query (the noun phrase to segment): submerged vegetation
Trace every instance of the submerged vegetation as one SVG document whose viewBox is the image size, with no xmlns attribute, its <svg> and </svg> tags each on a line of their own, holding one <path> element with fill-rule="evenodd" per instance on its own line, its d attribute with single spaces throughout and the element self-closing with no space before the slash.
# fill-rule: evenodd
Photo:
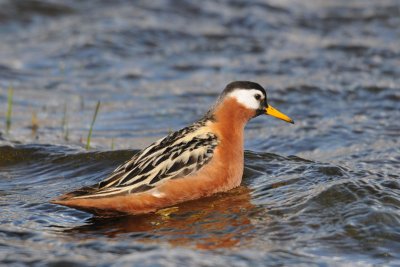
<svg viewBox="0 0 400 267">
<path fill-rule="evenodd" d="M 14 90 L 12 86 L 11 85 L 8 89 L 8 95 L 7 102 L 8 104 L 6 118 L 6 132 L 9 132 L 11 125 L 12 108 L 13 102 L 13 94 Z"/>
<path fill-rule="evenodd" d="M 31 124 L 31 128 L 33 133 L 37 133 L 36 132 L 39 127 L 39 124 L 36 111 L 33 111 L 32 113 Z"/>
<path fill-rule="evenodd" d="M 13 86 L 9 86 L 7 92 L 7 106 L 5 118 L 5 133 L 9 134 L 11 129 L 12 121 L 13 106 L 14 90 Z M 69 135 L 69 127 L 68 123 L 69 123 L 67 103 L 65 101 L 63 108 L 61 123 L 62 136 L 63 140 L 68 142 L 70 138 Z M 93 132 L 93 128 L 100 108 L 101 102 L 97 100 L 97 102 L 90 126 L 86 141 L 85 147 L 88 151 L 90 148 L 91 139 Z M 26 127 L 32 129 L 32 134 L 37 134 L 37 130 L 39 129 L 39 124 L 38 115 L 37 111 L 32 111 L 31 116 L 30 125 Z M 111 150 L 115 149 L 114 139 L 112 137 L 111 144 Z M 84 98 L 80 97 L 80 103 L 82 109 L 83 107 L 83 99 Z M 80 142 L 83 143 L 81 137 Z"/>
</svg>

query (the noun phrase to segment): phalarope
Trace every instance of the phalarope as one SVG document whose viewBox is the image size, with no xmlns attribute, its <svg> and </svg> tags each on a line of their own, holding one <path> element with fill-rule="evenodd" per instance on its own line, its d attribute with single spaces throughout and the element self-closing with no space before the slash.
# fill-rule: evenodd
<svg viewBox="0 0 400 267">
<path fill-rule="evenodd" d="M 66 194 L 51 202 L 98 214 L 122 213 L 137 214 L 148 213 L 183 202 L 209 196 L 215 193 L 227 191 L 240 185 L 242 178 L 244 166 L 244 127 L 249 120 L 263 114 L 270 115 L 290 123 L 295 123 L 290 118 L 267 103 L 267 97 L 265 89 L 257 83 L 246 81 L 238 81 L 228 84 L 219 97 L 215 105 L 198 121 L 189 126 L 170 134 L 137 153 L 129 160 L 115 169 L 106 179 L 95 185 L 82 188 Z"/>
</svg>

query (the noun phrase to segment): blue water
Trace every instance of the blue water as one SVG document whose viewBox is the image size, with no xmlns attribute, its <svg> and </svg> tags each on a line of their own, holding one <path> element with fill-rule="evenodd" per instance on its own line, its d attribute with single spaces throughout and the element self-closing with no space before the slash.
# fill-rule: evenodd
<svg viewBox="0 0 400 267">
<path fill-rule="evenodd" d="M 142 1 L 88 2 L 60 1 L 0 1 L 0 122 L 5 122 L 8 87 L 14 87 L 11 129 L 0 124 L 0 264 L 9 266 L 33 265 L 122 266 L 289 266 L 345 266 L 400 265 L 400 137 L 400 1 L 178 1 Z M 229 192 L 201 200 L 185 203 L 156 214 L 115 218 L 98 218 L 86 213 L 48 203 L 51 199 L 73 189 L 100 181 L 119 164 L 153 141 L 198 119 L 207 111 L 227 83 L 234 80 L 253 80 L 267 88 L 269 102 L 294 119 L 296 124 L 290 125 L 270 117 L 257 117 L 246 127 L 245 171 L 242 186 Z M 85 151 L 86 137 L 97 101 L 102 101 L 94 128 L 90 151 Z"/>
</svg>

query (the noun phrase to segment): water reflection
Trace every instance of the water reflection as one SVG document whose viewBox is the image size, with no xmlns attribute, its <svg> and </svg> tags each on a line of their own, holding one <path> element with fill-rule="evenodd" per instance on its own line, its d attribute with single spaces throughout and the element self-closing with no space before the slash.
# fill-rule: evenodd
<svg viewBox="0 0 400 267">
<path fill-rule="evenodd" d="M 252 237 L 251 231 L 255 228 L 249 217 L 257 212 L 257 207 L 251 203 L 250 189 L 246 187 L 242 186 L 229 192 L 203 199 L 189 202 L 151 214 L 135 216 L 128 216 L 113 218 L 92 217 L 83 225 L 65 230 L 65 232 L 83 235 L 87 238 L 95 237 L 98 235 L 103 235 L 112 238 L 126 234 L 130 234 L 134 235 L 135 239 L 144 242 L 153 242 L 159 240 L 166 241 L 175 246 L 193 246 L 200 249 L 206 249 L 227 248 L 235 246 L 239 244 L 246 244 Z"/>
</svg>

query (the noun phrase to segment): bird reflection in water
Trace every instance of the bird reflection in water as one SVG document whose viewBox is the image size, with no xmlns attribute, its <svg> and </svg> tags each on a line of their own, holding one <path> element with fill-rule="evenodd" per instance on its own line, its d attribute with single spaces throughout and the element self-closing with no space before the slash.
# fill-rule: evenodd
<svg viewBox="0 0 400 267">
<path fill-rule="evenodd" d="M 240 243 L 242 245 L 246 243 L 251 239 L 254 226 L 251 222 L 250 217 L 255 215 L 258 210 L 256 206 L 251 203 L 250 189 L 243 186 L 237 188 L 225 193 L 221 193 L 207 198 L 188 202 L 150 214 L 109 218 L 93 217 L 88 220 L 86 224 L 65 231 L 69 233 L 83 234 L 90 238 L 100 234 L 112 238 L 125 234 L 129 234 L 138 241 L 149 243 L 162 240 L 176 246 L 193 246 L 200 249 L 210 249 L 234 247 Z"/>
</svg>

